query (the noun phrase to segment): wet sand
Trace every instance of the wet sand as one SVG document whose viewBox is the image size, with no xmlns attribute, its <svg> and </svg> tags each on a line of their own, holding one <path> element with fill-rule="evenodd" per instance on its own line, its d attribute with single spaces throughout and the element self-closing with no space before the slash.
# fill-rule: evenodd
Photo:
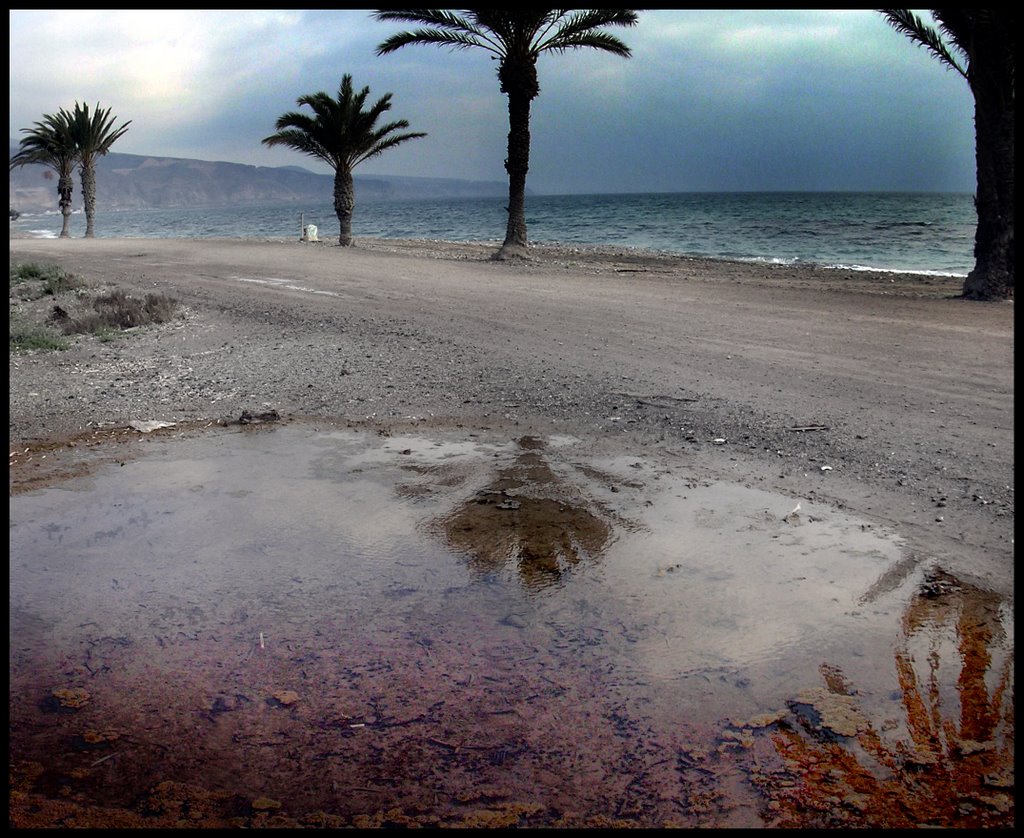
<svg viewBox="0 0 1024 838">
<path fill-rule="evenodd" d="M 187 318 L 111 346 L 83 339 L 66 353 L 12 358 L 12 824 L 89 825 L 1012 826 L 1012 316 L 1008 307 L 951 300 L 954 283 L 918 277 L 892 289 L 891 276 L 829 277 L 798 271 L 611 253 L 558 252 L 518 265 L 488 263 L 485 246 L 378 242 L 359 248 L 102 240 L 12 243 L 12 261 L 49 258 L 95 280 L 178 293 L 188 304 Z M 358 538 L 327 513 L 292 531 L 269 524 L 292 458 L 315 483 L 291 519 L 334 501 L 366 525 Z M 311 544 L 351 545 L 348 573 L 331 572 Z M 283 418 L 252 429 L 224 419 L 272 405 Z M 142 417 L 177 423 L 148 435 L 126 427 Z M 207 475 L 175 478 L 189 458 Z M 412 527 L 387 541 L 388 521 Z"/>
</svg>

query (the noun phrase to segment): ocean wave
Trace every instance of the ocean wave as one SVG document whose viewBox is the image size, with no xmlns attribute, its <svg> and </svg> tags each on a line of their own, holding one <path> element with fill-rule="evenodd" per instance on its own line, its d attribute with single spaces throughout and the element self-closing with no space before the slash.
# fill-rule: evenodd
<svg viewBox="0 0 1024 838">
<path fill-rule="evenodd" d="M 906 274 L 924 275 L 928 276 L 952 278 L 964 278 L 968 275 L 963 273 L 925 269 L 903 268 L 886 268 L 854 264 L 826 264 L 821 266 L 829 269 L 879 273 Z"/>
<path fill-rule="evenodd" d="M 934 222 L 930 221 L 893 221 L 891 222 L 877 223 L 873 226 L 875 230 L 882 230 L 912 227 L 930 227 L 934 226 Z"/>
<path fill-rule="evenodd" d="M 811 264 L 806 262 L 798 257 L 764 257 L 760 256 L 756 257 L 742 256 L 723 256 L 722 258 L 734 261 L 757 264 L 763 264 L 789 266 L 801 264 Z"/>
</svg>

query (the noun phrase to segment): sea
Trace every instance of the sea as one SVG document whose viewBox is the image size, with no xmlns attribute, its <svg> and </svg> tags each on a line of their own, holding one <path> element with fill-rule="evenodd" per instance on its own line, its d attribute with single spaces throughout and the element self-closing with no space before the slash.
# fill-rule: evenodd
<svg viewBox="0 0 1024 838">
<path fill-rule="evenodd" d="M 972 270 L 976 214 L 971 193 L 702 192 L 574 195 L 529 195 L 525 206 L 530 243 L 569 246 L 615 246 L 651 252 L 738 261 L 964 277 Z M 97 237 L 175 238 L 184 237 L 300 238 L 302 224 L 316 224 L 321 241 L 337 239 L 340 227 L 329 198 L 322 203 L 175 209 L 97 210 L 95 232 Z M 502 197 L 358 201 L 353 219 L 353 238 L 402 239 L 499 243 L 504 239 L 507 201 Z M 22 214 L 10 227 L 33 237 L 57 237 L 63 220 L 56 208 L 51 212 Z M 86 219 L 79 208 L 71 217 L 71 236 L 83 237 Z"/>
</svg>

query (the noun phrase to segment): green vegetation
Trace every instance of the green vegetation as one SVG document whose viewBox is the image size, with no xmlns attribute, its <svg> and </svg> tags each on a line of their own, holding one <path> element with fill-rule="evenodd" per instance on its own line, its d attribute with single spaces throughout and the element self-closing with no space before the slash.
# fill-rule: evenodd
<svg viewBox="0 0 1024 838">
<path fill-rule="evenodd" d="M 96 185 L 95 166 L 98 158 L 107 154 L 113 143 L 127 131 L 130 120 L 119 127 L 114 127 L 115 117 L 110 113 L 110 108 L 103 109 L 97 104 L 95 110 L 91 115 L 88 104 L 80 105 L 76 101 L 73 114 L 69 117 L 70 132 L 76 152 L 82 189 L 86 219 L 86 228 L 85 237 L 94 237 L 94 227 L 96 196 Z"/>
<path fill-rule="evenodd" d="M 73 113 L 62 108 L 55 114 L 47 114 L 31 128 L 20 129 L 26 136 L 20 141 L 18 152 L 10 159 L 9 168 L 35 164 L 46 165 L 58 174 L 59 207 L 64 219 L 60 237 L 69 237 L 69 227 L 73 190 L 73 170 L 76 163 L 79 167 L 87 224 L 85 237 L 94 237 L 94 226 L 96 195 L 95 165 L 98 158 L 108 153 L 113 143 L 127 131 L 129 121 L 116 128 L 109 108 L 103 110 L 98 104 L 91 114 L 88 106 L 75 102 Z"/>
<path fill-rule="evenodd" d="M 19 150 L 10 161 L 9 169 L 35 163 L 44 165 L 56 172 L 58 179 L 59 208 L 63 216 L 63 222 L 60 238 L 70 237 L 69 226 L 72 207 L 74 166 L 78 158 L 72 133 L 70 115 L 62 110 L 55 115 L 45 114 L 40 122 L 36 122 L 33 128 L 20 130 L 28 135 L 20 141 Z"/>
<path fill-rule="evenodd" d="M 93 300 L 92 311 L 77 317 L 65 316 L 60 318 L 63 334 L 89 333 L 109 339 L 111 330 L 125 330 L 156 323 L 163 323 L 172 319 L 177 309 L 177 300 L 163 295 L 149 293 L 141 300 L 126 293 L 122 290 L 117 289 Z"/>
<path fill-rule="evenodd" d="M 177 299 L 161 294 L 149 293 L 140 299 L 119 288 L 97 296 L 89 295 L 85 282 L 57 266 L 24 262 L 10 267 L 10 351 L 67 349 L 68 343 L 62 336 L 87 333 L 103 343 L 112 340 L 137 327 L 168 322 L 176 316 L 179 306 Z M 47 312 L 39 301 L 48 296 L 55 302 Z"/>
<path fill-rule="evenodd" d="M 84 283 L 73 274 L 67 272 L 55 265 L 41 265 L 34 263 L 24 263 L 11 268 L 10 273 L 10 287 L 18 287 L 19 298 L 27 300 L 37 299 L 45 295 L 54 296 L 84 288 Z"/>
<path fill-rule="evenodd" d="M 286 146 L 324 161 L 335 171 L 334 188 L 334 208 L 340 223 L 339 245 L 348 246 L 352 244 L 351 227 L 355 196 L 352 170 L 358 164 L 409 140 L 426 136 L 419 132 L 394 133 L 409 127 L 407 120 L 396 120 L 377 127 L 377 121 L 390 107 L 391 93 L 387 93 L 368 109 L 364 110 L 370 87 L 365 87 L 357 93 L 353 90 L 351 74 L 344 74 L 336 99 L 323 91 L 298 97 L 297 104 L 310 107 L 315 116 L 296 111 L 286 112 L 276 122 L 277 133 L 263 139 L 262 143 L 269 147 Z"/>
<path fill-rule="evenodd" d="M 408 9 L 378 9 L 373 16 L 378 20 L 416 24 L 422 28 L 395 34 L 376 47 L 377 55 L 385 55 L 411 44 L 428 44 L 457 50 L 480 48 L 498 63 L 497 73 L 501 92 L 508 96 L 509 132 L 505 166 L 509 179 L 508 223 L 505 240 L 496 258 L 519 254 L 528 246 L 525 214 L 525 194 L 530 152 L 530 112 L 532 100 L 540 93 L 537 65 L 541 53 L 560 53 L 581 48 L 592 48 L 627 58 L 632 54 L 627 46 L 604 27 L 613 26 L 631 27 L 639 20 L 635 9 L 539 9 L 524 7 L 517 10 L 501 9 L 428 10 Z"/>
<path fill-rule="evenodd" d="M 9 352 L 21 352 L 35 350 L 63 350 L 68 347 L 68 343 L 51 329 L 45 326 L 28 322 L 19 317 L 11 315 L 9 319 Z"/>
</svg>

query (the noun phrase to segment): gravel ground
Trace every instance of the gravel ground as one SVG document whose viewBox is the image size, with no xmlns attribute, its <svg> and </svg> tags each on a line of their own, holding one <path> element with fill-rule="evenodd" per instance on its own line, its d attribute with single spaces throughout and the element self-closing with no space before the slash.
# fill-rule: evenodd
<svg viewBox="0 0 1024 838">
<path fill-rule="evenodd" d="M 318 416 L 394 429 L 423 424 L 510 433 L 570 433 L 606 450 L 688 458 L 694 469 L 763 488 L 830 503 L 895 528 L 918 557 L 937 557 L 955 572 L 1013 596 L 1013 303 L 972 303 L 957 299 L 959 280 L 707 261 L 607 248 L 532 248 L 528 260 L 492 262 L 493 244 L 362 240 L 351 248 L 277 240 L 11 239 L 11 263 L 58 264 L 86 282 L 88 296 L 115 287 L 133 294 L 160 292 L 180 301 L 178 318 L 103 341 L 91 335 L 72 337 L 68 350 L 10 354 L 9 423 L 12 492 L 61 478 L 84 456 L 81 441 L 101 435 L 130 441 L 129 421 L 154 420 L 199 426 L 273 409 L 285 420 Z M 24 302 L 11 292 L 11 317 L 43 321 L 56 303 L 71 312 L 89 301 L 79 293 Z"/>
</svg>

